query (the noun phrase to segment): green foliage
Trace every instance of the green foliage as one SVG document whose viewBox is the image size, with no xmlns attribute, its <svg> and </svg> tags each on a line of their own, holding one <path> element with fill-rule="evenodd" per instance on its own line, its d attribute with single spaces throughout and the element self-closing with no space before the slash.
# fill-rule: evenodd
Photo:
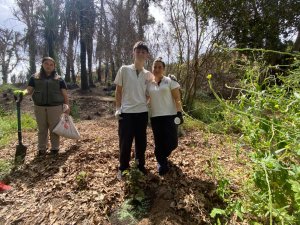
<svg viewBox="0 0 300 225">
<path fill-rule="evenodd" d="M 217 100 L 213 99 L 202 99 L 204 100 L 196 99 L 198 100 L 194 100 L 193 106 L 193 110 L 192 110 L 188 112 L 191 116 L 202 121 L 203 122 L 207 124 L 210 124 L 218 121 L 222 121 L 224 117 L 223 116 L 222 111 L 223 113 L 223 107 Z"/>
<path fill-rule="evenodd" d="M 14 165 L 11 162 L 7 161 L 1 159 L 0 162 L 0 180 L 2 180 L 5 176 L 7 174 L 10 172 Z"/>
<path fill-rule="evenodd" d="M 16 89 L 16 87 L 14 85 L 10 84 L 2 84 L 4 85 L 0 85 L 0 93 L 5 93 L 10 92 Z"/>
<path fill-rule="evenodd" d="M 238 102 L 231 103 L 220 100 L 227 110 L 225 117 L 230 119 L 225 120 L 241 129 L 242 134 L 241 139 L 243 143 L 251 147 L 252 151 L 250 155 L 252 162 L 251 180 L 247 184 L 249 191 L 245 193 L 245 199 L 242 205 L 255 221 L 267 224 L 300 224 L 300 219 L 299 198 L 300 185 L 299 181 L 300 175 L 300 168 L 299 164 L 300 160 L 300 114 L 299 110 L 300 106 L 300 90 L 299 86 L 300 78 L 299 60 L 295 58 L 295 63 L 290 68 L 287 75 L 277 74 L 277 77 L 284 83 L 278 86 L 272 76 L 267 77 L 264 82 L 260 82 L 261 73 L 266 66 L 261 62 L 248 63 L 244 69 L 245 76 L 241 83 L 241 90 L 238 98 Z M 214 215 L 221 212 L 215 211 Z"/>
<path fill-rule="evenodd" d="M 144 191 L 144 187 L 145 181 L 143 173 L 138 169 L 138 162 L 134 162 L 130 170 L 124 171 L 126 179 L 127 198 L 127 200 L 123 203 L 119 212 L 118 213 L 119 219 L 122 221 L 126 221 L 126 224 L 136 224 L 136 222 L 147 214 L 150 208 L 150 200 L 146 196 Z"/>
<path fill-rule="evenodd" d="M 0 106 L 0 116 L 3 117 L 8 115 L 9 114 L 4 108 Z"/>
<path fill-rule="evenodd" d="M 145 182 L 143 173 L 138 169 L 138 163 L 136 162 L 134 162 L 130 170 L 123 171 L 126 177 L 126 186 L 128 190 L 128 197 L 134 199 L 132 200 L 142 201 L 144 198 L 145 200 L 145 194 L 143 190 L 143 186 L 144 182 Z"/>
<path fill-rule="evenodd" d="M 0 117 L 0 147 L 1 147 L 7 144 L 11 139 L 12 135 L 16 134 L 17 132 L 17 120 L 16 115 L 11 114 L 7 114 L 2 117 Z M 36 120 L 29 114 L 26 113 L 21 115 L 21 121 L 22 131 L 31 130 L 35 129 L 36 127 Z"/>
<path fill-rule="evenodd" d="M 286 50 L 287 44 L 284 39 L 288 37 L 293 32 L 293 28 L 298 26 L 300 5 L 299 1 L 291 0 L 281 1 L 277 0 L 271 1 L 266 1 L 258 0 L 254 2 L 243 0 L 234 0 L 230 1 L 217 0 L 213 1 L 206 1 L 200 4 L 204 14 L 213 19 L 217 24 L 226 33 L 224 33 L 227 38 L 233 39 L 239 48 L 262 48 L 282 51 Z M 262 56 L 268 59 L 269 53 Z M 249 56 L 253 56 L 253 52 L 249 52 Z M 283 23 L 280 21 L 286 21 Z M 275 59 L 277 58 L 275 54 Z"/>
<path fill-rule="evenodd" d="M 72 101 L 72 103 L 70 107 L 71 109 L 70 115 L 76 120 L 80 118 L 79 109 L 79 107 L 76 101 Z"/>
<path fill-rule="evenodd" d="M 120 210 L 118 214 L 120 220 L 122 221 L 126 221 L 126 224 L 135 224 L 147 214 L 150 208 L 150 204 L 149 200 L 144 199 L 143 201 L 138 201 L 131 199 L 127 199 L 122 205 Z"/>
<path fill-rule="evenodd" d="M 78 189 L 82 190 L 83 189 L 87 187 L 88 183 L 88 176 L 87 172 L 83 171 L 80 171 L 76 176 L 75 178 Z"/>
<path fill-rule="evenodd" d="M 206 124 L 201 121 L 194 118 L 190 116 L 189 116 L 186 114 L 184 118 L 184 123 L 182 125 L 184 128 L 189 130 L 196 129 L 202 130 L 206 129 Z"/>
<path fill-rule="evenodd" d="M 195 129 L 195 128 L 203 130 L 208 130 L 209 132 L 216 133 L 223 133 L 227 131 L 227 125 L 224 121 L 224 116 L 223 114 L 224 106 L 221 104 L 215 99 L 213 99 L 203 95 L 199 98 L 194 100 L 192 110 L 188 111 L 185 115 L 185 121 L 183 125 L 185 128 L 190 129 Z"/>
</svg>

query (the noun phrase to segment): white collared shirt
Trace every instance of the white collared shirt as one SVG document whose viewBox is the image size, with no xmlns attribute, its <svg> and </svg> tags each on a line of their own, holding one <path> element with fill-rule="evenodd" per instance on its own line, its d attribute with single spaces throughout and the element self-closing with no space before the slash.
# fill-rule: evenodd
<svg viewBox="0 0 300 225">
<path fill-rule="evenodd" d="M 120 68 L 116 76 L 114 83 L 117 85 L 122 86 L 122 90 L 121 111 L 123 113 L 134 113 L 147 112 L 148 110 L 146 96 L 146 91 L 147 83 L 153 79 L 153 75 L 148 71 L 143 68 L 138 74 L 134 64 L 131 65 L 125 65 Z"/>
<path fill-rule="evenodd" d="M 154 81 L 148 83 L 147 88 L 147 93 L 150 97 L 150 111 L 151 117 L 163 116 L 170 115 L 176 115 L 177 111 L 176 107 L 175 102 L 172 96 L 171 90 L 175 89 L 180 87 L 179 83 L 169 78 L 164 76 L 159 84 Z"/>
</svg>

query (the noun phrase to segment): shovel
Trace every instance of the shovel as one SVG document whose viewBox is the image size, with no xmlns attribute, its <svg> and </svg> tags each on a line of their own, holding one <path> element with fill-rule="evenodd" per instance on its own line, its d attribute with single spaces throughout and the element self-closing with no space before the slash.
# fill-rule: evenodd
<svg viewBox="0 0 300 225">
<path fill-rule="evenodd" d="M 20 110 L 21 102 L 23 98 L 23 96 L 22 94 L 18 94 L 18 96 L 14 96 L 15 102 L 16 100 L 17 112 L 18 132 L 18 145 L 16 146 L 15 163 L 16 164 L 23 164 L 25 159 L 27 148 L 27 147 L 22 144 L 22 139 L 21 122 L 21 115 Z"/>
</svg>

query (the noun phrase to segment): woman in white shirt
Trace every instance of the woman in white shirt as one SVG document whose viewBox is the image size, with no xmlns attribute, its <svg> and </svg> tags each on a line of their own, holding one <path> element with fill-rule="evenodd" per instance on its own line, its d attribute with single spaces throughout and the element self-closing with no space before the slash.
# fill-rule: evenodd
<svg viewBox="0 0 300 225">
<path fill-rule="evenodd" d="M 154 61 L 152 68 L 152 72 L 155 78 L 147 84 L 147 92 L 150 97 L 150 110 L 151 124 L 153 132 L 155 144 L 155 154 L 158 164 L 158 169 L 159 175 L 164 175 L 169 171 L 168 158 L 171 153 L 178 145 L 178 138 L 177 133 L 178 125 L 183 123 L 182 112 L 182 107 L 180 93 L 180 86 L 178 82 L 174 80 L 169 77 L 164 76 L 165 68 L 165 64 L 162 60 L 162 58 L 159 58 Z"/>
</svg>

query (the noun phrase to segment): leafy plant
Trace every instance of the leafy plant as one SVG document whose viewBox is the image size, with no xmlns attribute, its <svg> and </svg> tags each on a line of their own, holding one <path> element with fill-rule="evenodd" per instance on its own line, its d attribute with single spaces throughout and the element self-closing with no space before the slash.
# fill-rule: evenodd
<svg viewBox="0 0 300 225">
<path fill-rule="evenodd" d="M 134 162 L 132 166 L 131 165 L 131 169 L 124 172 L 126 179 L 127 198 L 123 204 L 122 205 L 120 210 L 118 214 L 120 218 L 121 222 L 125 220 L 128 224 L 135 224 L 137 220 L 142 218 L 142 217 L 146 215 L 150 207 L 150 201 L 145 194 L 144 189 L 145 180 L 144 177 L 143 173 L 138 169 L 138 162 Z"/>
<path fill-rule="evenodd" d="M 126 170 L 124 173 L 126 177 L 126 187 L 128 191 L 128 197 L 132 199 L 133 201 L 137 201 L 140 202 L 145 199 L 145 194 L 143 189 L 143 185 L 145 182 L 144 176 L 142 172 L 138 169 L 138 162 L 134 162 L 130 170 Z"/>
<path fill-rule="evenodd" d="M 300 224 L 300 218 L 299 200 L 300 156 L 300 134 L 299 130 L 300 124 L 300 87 L 299 89 L 300 75 L 299 60 L 296 55 L 294 59 L 294 64 L 289 67 L 285 74 L 277 73 L 276 76 L 270 75 L 266 71 L 270 71 L 275 68 L 270 67 L 259 61 L 245 63 L 246 66 L 241 69 L 244 71 L 244 78 L 241 83 L 240 92 L 237 102 L 228 102 L 224 101 L 214 92 L 215 96 L 226 109 L 225 117 L 231 118 L 226 120 L 240 128 L 242 145 L 247 145 L 251 147 L 252 151 L 249 156 L 252 161 L 252 171 L 250 171 L 250 182 L 246 184 L 249 191 L 244 193 L 245 197 L 242 203 L 243 207 L 251 216 L 253 221 L 268 224 Z M 278 80 L 282 81 L 280 85 L 276 84 Z M 216 210 L 214 215 L 221 212 Z M 213 89 L 209 79 L 211 89 Z"/>
<path fill-rule="evenodd" d="M 1 158 L 0 163 L 0 180 L 1 180 L 10 172 L 14 165 L 12 165 L 14 164 L 6 160 L 2 160 Z"/>
<path fill-rule="evenodd" d="M 87 187 L 88 183 L 88 176 L 87 172 L 84 171 L 80 171 L 76 176 L 76 181 L 78 189 L 83 189 Z"/>
<path fill-rule="evenodd" d="M 75 120 L 80 118 L 79 111 L 79 107 L 76 101 L 72 101 L 71 108 L 70 106 L 71 110 L 70 114 Z"/>
</svg>

